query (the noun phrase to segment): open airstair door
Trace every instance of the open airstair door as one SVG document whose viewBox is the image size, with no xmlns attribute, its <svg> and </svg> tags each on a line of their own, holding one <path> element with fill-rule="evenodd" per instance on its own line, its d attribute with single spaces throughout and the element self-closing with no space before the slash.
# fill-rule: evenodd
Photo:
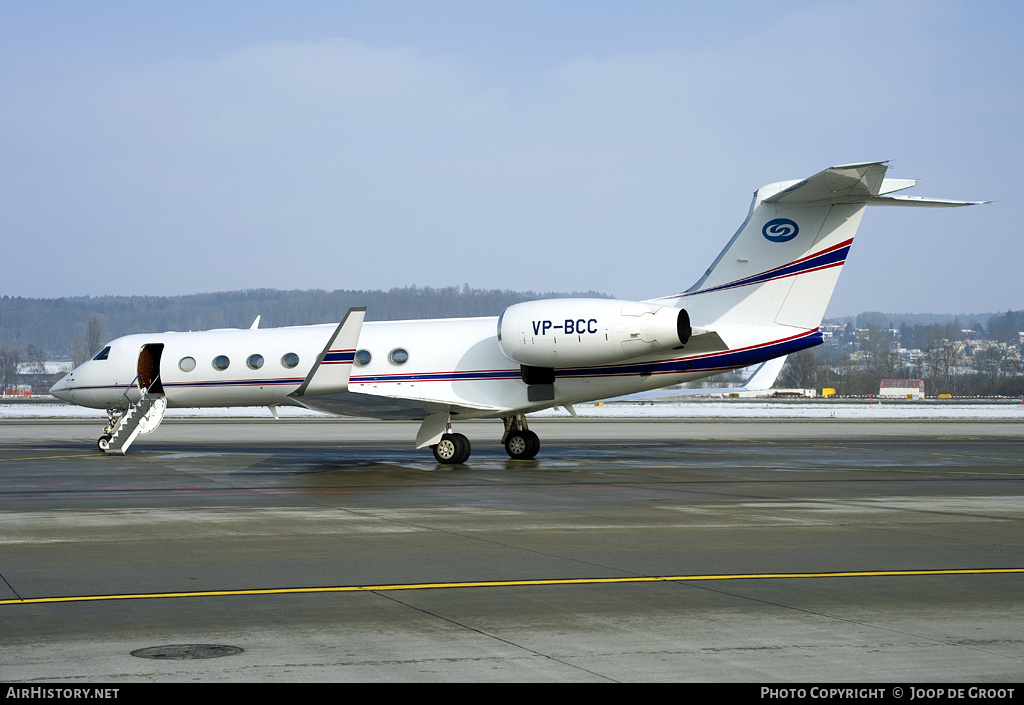
<svg viewBox="0 0 1024 705">
<path fill-rule="evenodd" d="M 144 345 L 139 354 L 137 370 L 140 384 L 143 390 L 148 390 L 153 394 L 163 394 L 162 384 L 160 378 L 160 361 L 164 345 L 161 343 Z"/>
<path fill-rule="evenodd" d="M 140 351 L 137 364 L 138 401 L 128 406 L 127 410 L 119 414 L 112 409 L 108 409 L 108 424 L 98 442 L 98 448 L 107 454 L 123 455 L 138 435 L 152 433 L 160 424 L 168 404 L 160 378 L 160 362 L 164 346 L 162 343 L 145 344 Z"/>
</svg>

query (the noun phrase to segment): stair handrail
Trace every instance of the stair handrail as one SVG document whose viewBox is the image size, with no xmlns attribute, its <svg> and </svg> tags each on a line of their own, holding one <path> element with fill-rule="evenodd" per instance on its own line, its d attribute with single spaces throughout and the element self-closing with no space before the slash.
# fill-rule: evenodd
<svg viewBox="0 0 1024 705">
<path fill-rule="evenodd" d="M 127 397 L 127 393 L 134 387 L 138 389 L 141 395 L 146 394 L 159 379 L 159 373 L 151 380 L 149 387 L 143 387 L 142 382 L 141 384 L 142 373 L 139 373 L 131 380 L 122 393 L 120 398 L 126 401 L 131 406 L 131 400 Z M 135 383 L 139 381 L 139 385 Z"/>
<path fill-rule="evenodd" d="M 141 372 L 134 377 L 128 385 L 126 385 L 125 389 L 122 393 L 120 398 L 126 401 L 130 406 L 131 400 L 127 396 L 128 391 L 134 387 L 137 387 L 143 394 L 145 391 L 140 384 L 136 385 L 136 383 L 142 377 Z"/>
</svg>

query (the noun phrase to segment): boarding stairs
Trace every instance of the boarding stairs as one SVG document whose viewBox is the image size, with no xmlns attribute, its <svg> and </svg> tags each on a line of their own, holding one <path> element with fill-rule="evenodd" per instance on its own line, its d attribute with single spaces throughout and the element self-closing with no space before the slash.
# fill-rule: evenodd
<svg viewBox="0 0 1024 705">
<path fill-rule="evenodd" d="M 153 388 L 160 389 L 155 380 L 148 388 L 137 387 L 141 392 L 138 400 L 131 404 L 126 393 L 121 396 L 128 404 L 127 412 L 116 417 L 112 415 L 104 436 L 99 439 L 99 448 L 108 454 L 123 455 L 139 434 L 148 434 L 155 430 L 160 424 L 167 406 L 166 396 L 161 392 L 156 392 Z M 134 380 L 129 389 L 135 386 Z"/>
</svg>

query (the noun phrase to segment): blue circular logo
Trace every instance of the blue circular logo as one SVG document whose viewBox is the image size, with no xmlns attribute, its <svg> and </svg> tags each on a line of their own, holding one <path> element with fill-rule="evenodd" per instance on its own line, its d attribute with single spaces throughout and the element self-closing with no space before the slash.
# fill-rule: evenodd
<svg viewBox="0 0 1024 705">
<path fill-rule="evenodd" d="M 784 218 L 777 218 L 767 222 L 762 229 L 763 236 L 770 241 L 778 243 L 787 242 L 795 238 L 799 232 L 799 227 L 794 221 Z"/>
</svg>

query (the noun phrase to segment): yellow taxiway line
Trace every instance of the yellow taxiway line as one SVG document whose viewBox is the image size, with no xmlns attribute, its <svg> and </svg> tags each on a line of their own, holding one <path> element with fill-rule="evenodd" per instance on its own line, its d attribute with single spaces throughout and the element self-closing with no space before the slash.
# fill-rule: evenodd
<svg viewBox="0 0 1024 705">
<path fill-rule="evenodd" d="M 151 599 L 168 598 L 337 593 L 438 589 L 612 584 L 744 580 L 828 578 L 975 575 L 1024 574 L 1024 568 L 998 568 L 992 569 L 900 570 L 809 573 L 771 573 L 704 575 L 646 576 L 606 578 L 552 579 L 429 583 L 258 589 L 95 595 L 10 599 L 0 600 L 0 605 L 27 604 L 47 604 L 69 602 Z"/>
</svg>

